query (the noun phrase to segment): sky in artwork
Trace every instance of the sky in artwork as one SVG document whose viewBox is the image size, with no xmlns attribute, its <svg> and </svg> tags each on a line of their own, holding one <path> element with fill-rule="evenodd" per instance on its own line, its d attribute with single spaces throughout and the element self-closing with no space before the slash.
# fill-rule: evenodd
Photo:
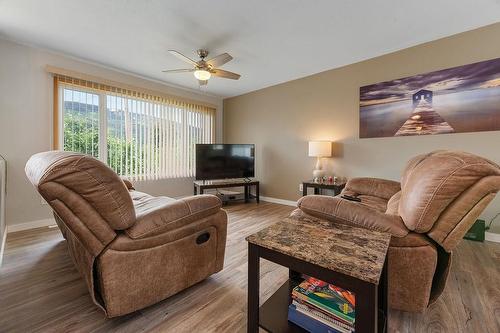
<svg viewBox="0 0 500 333">
<path fill-rule="evenodd" d="M 491 88 L 500 86 L 500 58 L 495 59 L 462 66 L 452 68 L 413 76 L 379 83 L 366 86 L 360 88 L 360 107 L 371 105 L 391 103 L 411 98 L 414 93 L 422 89 L 431 90 L 436 95 L 452 93 L 468 90 Z"/>
</svg>

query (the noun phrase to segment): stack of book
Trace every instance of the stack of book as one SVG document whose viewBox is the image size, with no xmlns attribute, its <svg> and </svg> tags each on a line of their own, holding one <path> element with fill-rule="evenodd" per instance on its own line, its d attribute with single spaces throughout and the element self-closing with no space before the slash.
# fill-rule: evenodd
<svg viewBox="0 0 500 333">
<path fill-rule="evenodd" d="M 311 277 L 307 277 L 304 281 L 294 288 L 292 292 L 292 302 L 289 307 L 288 314 L 288 320 L 310 332 L 319 333 L 350 333 L 354 332 L 355 317 L 355 295 L 352 293 L 339 287 Z"/>
</svg>

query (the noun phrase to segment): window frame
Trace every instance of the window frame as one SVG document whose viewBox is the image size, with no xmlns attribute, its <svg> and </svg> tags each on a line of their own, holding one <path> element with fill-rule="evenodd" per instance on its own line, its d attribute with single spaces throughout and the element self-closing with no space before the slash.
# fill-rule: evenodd
<svg viewBox="0 0 500 333">
<path fill-rule="evenodd" d="M 183 109 L 180 115 L 179 123 L 182 127 L 182 144 L 186 144 L 184 135 L 187 135 L 185 126 L 188 121 L 187 112 L 196 112 L 196 108 L 205 108 L 203 112 L 209 114 L 208 118 L 209 124 L 199 128 L 205 131 L 209 130 L 209 134 L 203 134 L 201 138 L 209 136 L 209 142 L 203 141 L 200 143 L 215 143 L 216 133 L 216 108 L 200 104 L 189 102 L 190 107 L 182 107 L 181 104 L 188 103 L 181 100 L 177 101 L 161 96 L 152 95 L 138 91 L 127 91 L 127 94 L 119 93 L 115 93 L 114 89 L 122 91 L 121 88 L 117 88 L 105 86 L 108 89 L 97 89 L 98 83 L 76 79 L 85 82 L 85 84 L 78 84 L 67 82 L 72 77 L 66 77 L 63 82 L 60 81 L 61 75 L 54 75 L 54 87 L 53 142 L 54 149 L 60 150 L 64 150 L 64 89 L 73 89 L 76 91 L 98 95 L 99 100 L 98 107 L 98 124 L 99 128 L 98 133 L 98 159 L 110 167 L 108 163 L 108 117 L 107 98 L 110 96 L 119 96 L 136 101 L 141 101 L 154 105 L 157 103 L 166 107 L 174 107 Z M 180 160 L 165 168 L 166 174 L 162 174 L 162 170 L 155 168 L 153 173 L 146 176 L 145 174 L 135 174 L 127 176 L 135 180 L 172 179 L 176 179 L 194 177 L 195 170 L 191 170 L 190 165 L 193 164 L 193 169 L 195 169 L 194 160 L 190 164 L 189 157 L 190 153 L 195 154 L 187 147 L 181 151 L 181 156 Z M 147 95 L 149 98 L 142 97 Z M 204 114 L 198 111 L 200 115 Z"/>
</svg>

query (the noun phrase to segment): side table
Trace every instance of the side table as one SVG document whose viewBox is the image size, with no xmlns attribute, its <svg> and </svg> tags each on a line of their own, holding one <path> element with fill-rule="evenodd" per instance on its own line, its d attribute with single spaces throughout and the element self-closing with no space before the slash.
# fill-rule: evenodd
<svg viewBox="0 0 500 333">
<path fill-rule="evenodd" d="M 288 306 L 291 302 L 291 289 L 294 285 L 293 278 L 302 273 L 336 285 L 355 293 L 356 305 L 355 333 L 381 333 L 387 331 L 388 290 L 387 281 L 387 253 L 391 236 L 390 234 L 342 224 L 332 224 L 325 220 L 313 218 L 293 218 L 289 217 L 258 232 L 247 237 L 248 247 L 248 333 L 257 333 L 260 327 L 272 333 L 295 333 L 306 331 L 287 320 Z M 289 268 L 289 280 L 278 289 L 263 305 L 259 307 L 260 257 Z"/>
<path fill-rule="evenodd" d="M 314 194 L 316 195 L 321 194 L 321 189 L 324 189 L 333 190 L 335 196 L 341 193 L 341 192 L 344 188 L 346 184 L 345 183 L 339 184 L 337 184 L 326 182 L 304 181 L 302 182 L 303 190 L 303 196 L 307 196 L 307 189 L 309 188 L 313 188 L 314 190 Z"/>
</svg>

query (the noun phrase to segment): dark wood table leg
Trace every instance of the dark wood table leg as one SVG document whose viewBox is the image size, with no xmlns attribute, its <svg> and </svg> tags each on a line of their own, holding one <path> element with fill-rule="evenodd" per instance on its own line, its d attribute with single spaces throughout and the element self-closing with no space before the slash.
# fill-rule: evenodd
<svg viewBox="0 0 500 333">
<path fill-rule="evenodd" d="M 355 296 L 356 296 L 356 312 L 355 333 L 374 333 L 378 331 L 378 285 L 374 284 L 367 283 L 363 283 L 363 285 Z"/>
<path fill-rule="evenodd" d="M 342 190 L 338 187 L 334 187 L 333 191 L 334 195 L 335 196 L 339 195 L 341 191 Z"/>
<path fill-rule="evenodd" d="M 199 194 L 200 192 L 200 195 L 204 194 L 204 190 L 203 187 L 200 187 Z"/>
<path fill-rule="evenodd" d="M 315 195 L 319 195 L 320 193 L 320 189 L 316 187 L 314 187 L 314 193 Z"/>
<path fill-rule="evenodd" d="M 303 183 L 303 196 L 306 196 L 307 194 L 307 185 Z"/>
<path fill-rule="evenodd" d="M 302 280 L 302 274 L 299 272 L 289 269 L 289 292 L 290 296 L 289 299 L 289 303 L 291 303 L 292 302 L 291 295 L 293 288 L 297 286 Z"/>
<path fill-rule="evenodd" d="M 378 287 L 378 304 L 379 310 L 382 315 L 381 319 L 379 323 L 378 332 L 382 333 L 388 331 L 388 255 L 386 258 Z"/>
<path fill-rule="evenodd" d="M 248 185 L 244 185 L 244 200 L 246 204 L 249 200 L 250 196 L 250 192 L 249 187 Z"/>
<path fill-rule="evenodd" d="M 258 246 L 248 243 L 248 281 L 247 302 L 248 306 L 247 313 L 247 333 L 257 333 L 259 329 L 259 295 L 260 273 L 260 262 L 259 255 Z"/>
<path fill-rule="evenodd" d="M 289 279 L 292 280 L 297 280 L 301 279 L 302 274 L 299 272 L 295 271 L 291 269 L 289 269 Z"/>
<path fill-rule="evenodd" d="M 259 203 L 260 201 L 260 186 L 258 182 L 255 186 L 256 192 L 256 202 Z"/>
<path fill-rule="evenodd" d="M 197 187 L 195 184 L 194 187 L 193 194 L 196 195 L 197 195 Z"/>
</svg>

